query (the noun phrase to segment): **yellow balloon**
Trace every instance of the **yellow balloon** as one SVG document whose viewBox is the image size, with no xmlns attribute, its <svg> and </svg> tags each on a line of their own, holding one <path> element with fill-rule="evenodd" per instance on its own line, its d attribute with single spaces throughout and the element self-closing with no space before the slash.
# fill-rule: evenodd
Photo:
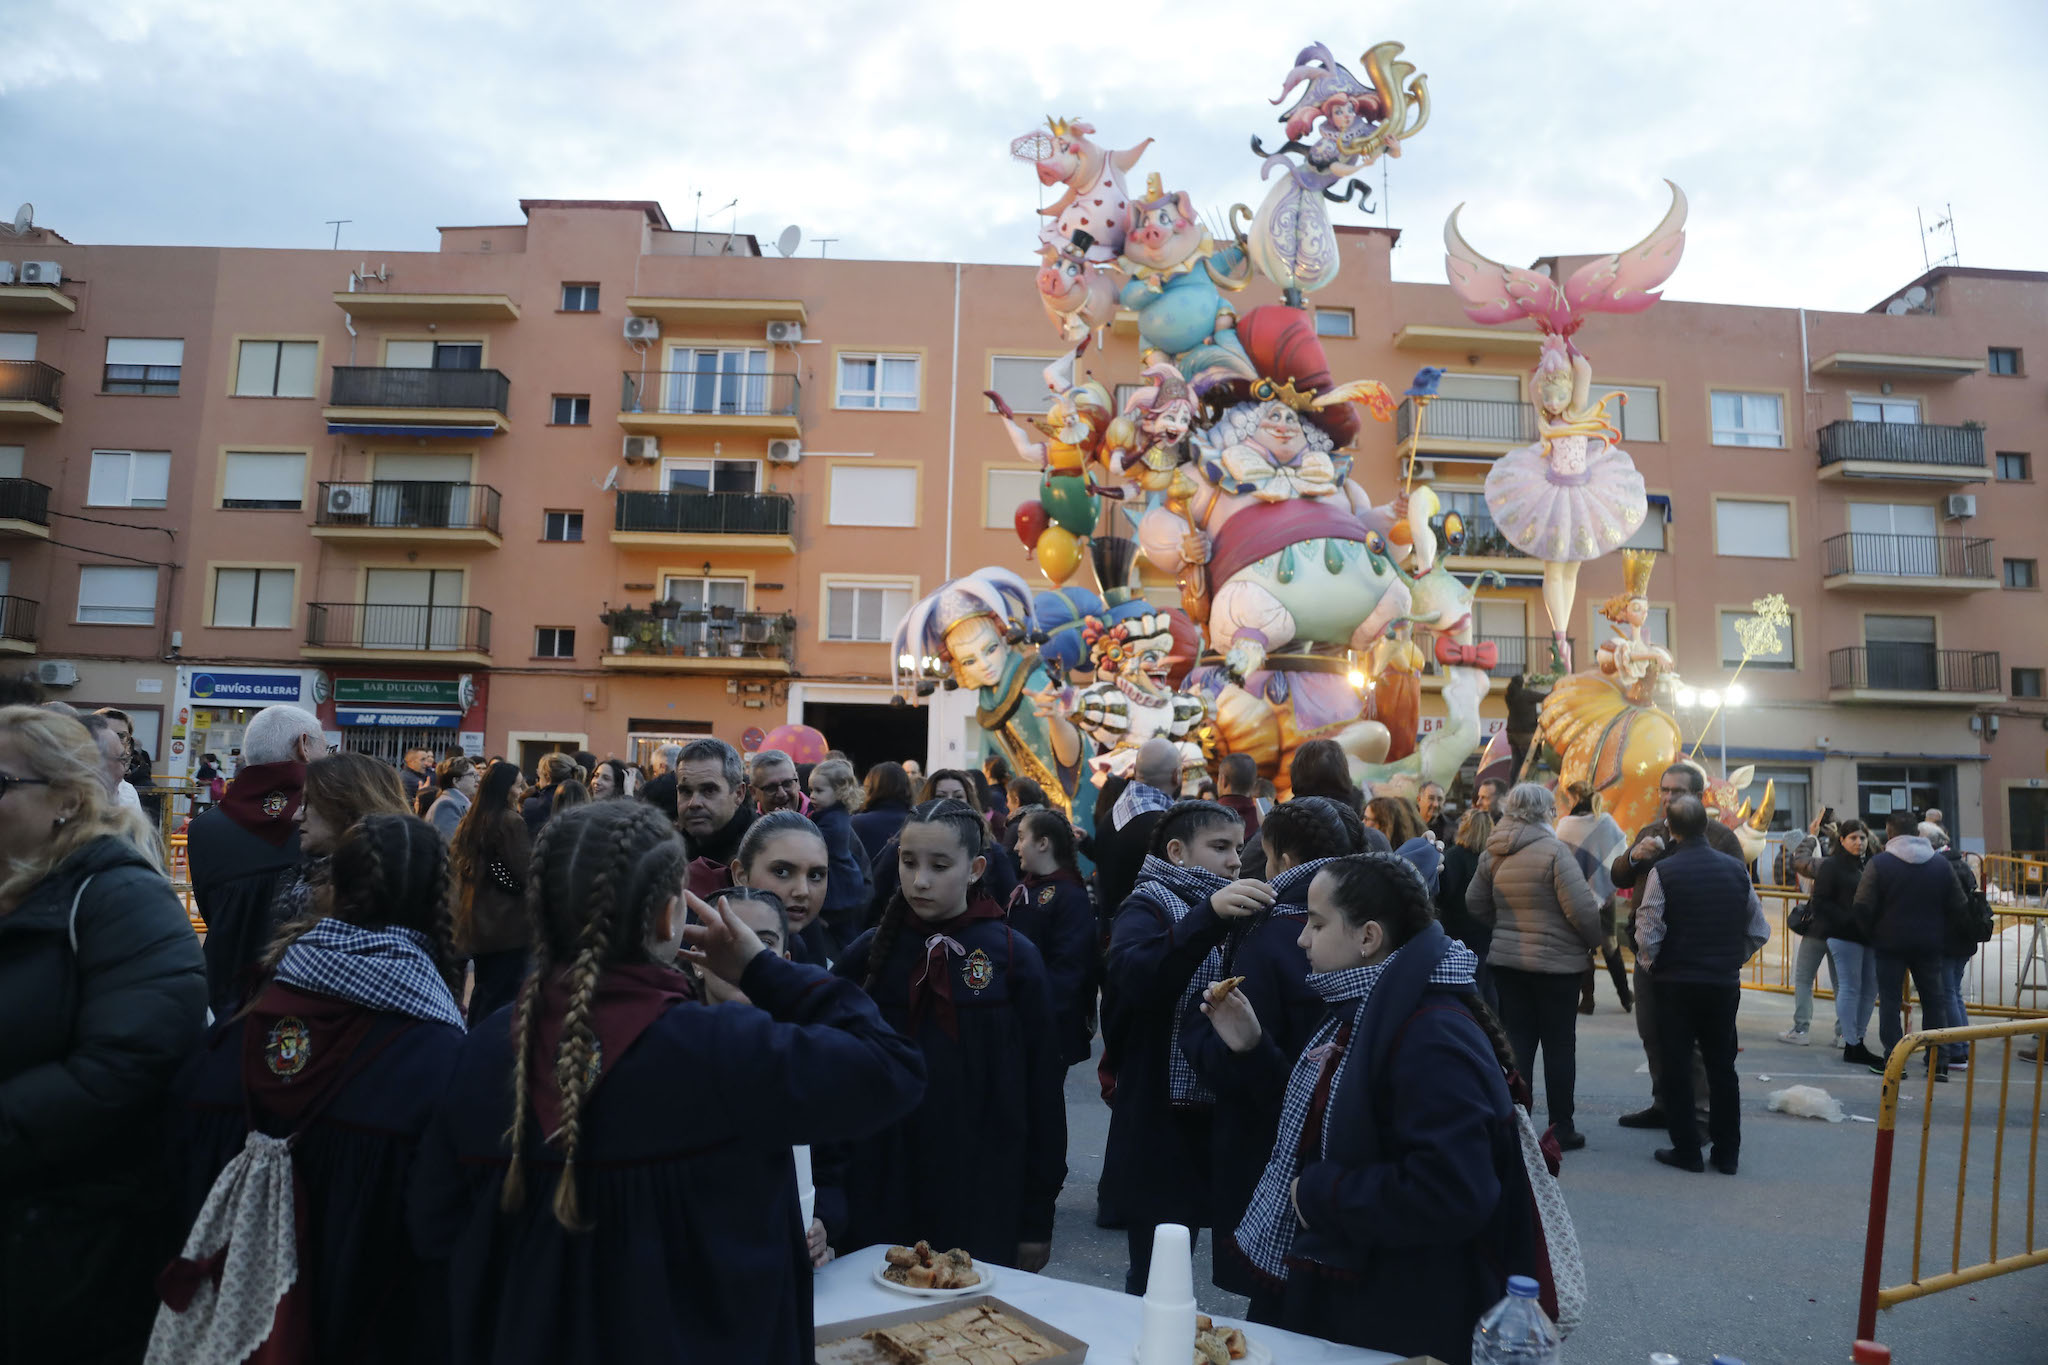
<svg viewBox="0 0 2048 1365">
<path fill-rule="evenodd" d="M 1081 543 L 1074 535 L 1062 527 L 1055 525 L 1046 529 L 1037 541 L 1034 552 L 1039 567 L 1055 587 L 1061 586 L 1076 570 L 1082 557 Z"/>
</svg>

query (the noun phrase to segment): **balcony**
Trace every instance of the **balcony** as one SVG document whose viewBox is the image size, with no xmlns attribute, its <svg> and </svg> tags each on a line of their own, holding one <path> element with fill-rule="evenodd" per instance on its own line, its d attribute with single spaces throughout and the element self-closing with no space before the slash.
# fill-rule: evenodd
<svg viewBox="0 0 2048 1365">
<path fill-rule="evenodd" d="M 1834 352 L 1815 360 L 1811 366 L 1813 374 L 1843 377 L 1873 377 L 1885 379 L 1954 380 L 1983 371 L 1987 365 L 1986 356 L 1958 357 L 1905 353 Z"/>
<path fill-rule="evenodd" d="M 333 294 L 334 303 L 354 318 L 376 322 L 515 321 L 521 316 L 518 306 L 505 294 L 421 293 L 381 293 L 338 291 Z"/>
<path fill-rule="evenodd" d="M 487 438 L 508 430 L 509 379 L 498 370 L 335 366 L 328 407 L 322 411 L 330 434 L 478 439 Z"/>
<path fill-rule="evenodd" d="M 1397 349 L 1456 354 L 1461 357 L 1471 354 L 1516 355 L 1535 355 L 1540 349 L 1543 335 L 1537 331 L 1485 326 L 1448 326 L 1421 324 L 1407 324 L 1394 337 Z"/>
<path fill-rule="evenodd" d="M 674 602 L 659 601 L 645 608 L 620 608 L 602 614 L 609 641 L 599 663 L 605 670 L 677 674 L 789 676 L 793 671 L 793 643 L 796 623 L 793 615 L 744 611 L 726 607 L 687 611 Z"/>
<path fill-rule="evenodd" d="M 677 372 L 624 373 L 619 424 L 630 433 L 655 435 L 689 431 L 745 432 L 767 436 L 797 437 L 801 435 L 799 412 L 800 384 L 795 374 L 756 374 L 687 371 Z"/>
<path fill-rule="evenodd" d="M 39 604 L 33 600 L 12 596 L 0 596 L 0 654 L 33 654 L 37 649 Z"/>
<path fill-rule="evenodd" d="M 793 555 L 793 498 L 788 494 L 621 491 L 616 496 L 612 543 L 623 546 L 721 551 L 756 551 Z"/>
<path fill-rule="evenodd" d="M 1820 478 L 1830 478 L 1954 484 L 1986 482 L 1989 477 L 1982 428 L 1976 427 L 1838 420 L 1818 431 Z"/>
<path fill-rule="evenodd" d="M 1829 652 L 1831 702 L 1872 702 L 1945 706 L 1970 706 L 2004 699 L 2000 654 L 1995 651 L 1949 650 L 1921 644 L 1879 642 Z"/>
<path fill-rule="evenodd" d="M 490 664 L 491 612 L 479 607 L 368 603 L 309 603 L 307 640 L 300 652 L 303 657 L 314 659 Z"/>
<path fill-rule="evenodd" d="M 60 397 L 63 372 L 44 362 L 31 360 L 0 360 L 0 424 L 21 425 L 59 425 L 63 420 Z"/>
<path fill-rule="evenodd" d="M 483 485 L 422 481 L 380 481 L 355 483 L 319 483 L 312 535 L 317 539 L 363 542 L 390 541 L 485 545 L 494 548 L 502 544 L 499 525 L 500 495 L 497 489 Z"/>
<path fill-rule="evenodd" d="M 1553 671 L 1553 641 L 1551 637 L 1503 636 L 1480 635 L 1476 637 L 1476 643 L 1495 645 L 1498 661 L 1489 672 L 1489 676 L 1499 681 L 1530 673 L 1547 674 Z M 1572 654 L 1574 666 L 1581 670 L 1591 668 L 1595 660 L 1579 654 L 1575 640 L 1567 637 L 1567 645 Z"/>
<path fill-rule="evenodd" d="M 1991 539 L 1983 538 L 1872 533 L 1844 533 L 1824 540 L 1824 586 L 1829 589 L 1873 588 L 1951 592 L 1995 589 Z"/>
<path fill-rule="evenodd" d="M 1438 397 L 1428 404 L 1418 449 L 1421 456 L 1454 457 L 1461 455 L 1496 456 L 1536 441 L 1535 411 L 1531 404 L 1512 401 Z M 1397 440 L 1407 442 L 1415 430 L 1418 411 L 1414 398 L 1404 399 L 1395 414 Z"/>
<path fill-rule="evenodd" d="M 1464 522 L 1464 543 L 1460 549 L 1446 556 L 1451 568 L 1458 571 L 1494 569 L 1506 572 L 1532 573 L 1534 567 L 1527 555 L 1510 543 L 1489 515 L 1460 512 Z"/>
<path fill-rule="evenodd" d="M 35 314 L 70 314 L 76 311 L 77 301 L 53 285 L 18 283 L 0 286 L 0 313 Z"/>
<path fill-rule="evenodd" d="M 735 298 L 692 298 L 633 296 L 624 301 L 628 315 L 652 317 L 671 327 L 762 327 L 773 321 L 806 322 L 808 313 L 802 300 Z"/>
<path fill-rule="evenodd" d="M 50 489 L 45 485 L 23 478 L 0 479 L 0 538 L 13 537 L 48 539 L 50 533 L 48 507 Z"/>
</svg>

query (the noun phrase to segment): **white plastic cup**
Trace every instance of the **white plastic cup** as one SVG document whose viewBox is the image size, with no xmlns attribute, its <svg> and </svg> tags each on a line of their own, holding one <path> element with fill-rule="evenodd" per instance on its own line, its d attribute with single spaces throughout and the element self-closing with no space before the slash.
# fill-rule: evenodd
<svg viewBox="0 0 2048 1365">
<path fill-rule="evenodd" d="M 810 1146 L 806 1145 L 792 1147 L 796 1185 L 799 1197 L 802 1229 L 807 1237 L 814 1218 L 816 1192 L 813 1177 Z"/>
<path fill-rule="evenodd" d="M 1137 1365 L 1184 1365 L 1192 1353 L 1195 1330 L 1196 1306 L 1194 1299 L 1190 1229 L 1182 1225 L 1160 1224 L 1155 1229 L 1148 1283 L 1142 1306 L 1142 1326 Z"/>
</svg>

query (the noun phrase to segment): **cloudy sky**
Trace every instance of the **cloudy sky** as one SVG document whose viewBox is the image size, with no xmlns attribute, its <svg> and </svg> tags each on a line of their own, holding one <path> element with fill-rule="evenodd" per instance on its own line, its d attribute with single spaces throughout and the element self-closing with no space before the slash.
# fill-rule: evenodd
<svg viewBox="0 0 2048 1365">
<path fill-rule="evenodd" d="M 772 236 L 793 222 L 841 256 L 1028 262 L 1041 191 L 1029 167 L 1008 159 L 1007 142 L 1049 113 L 1091 118 L 1107 146 L 1156 137 L 1137 174 L 1156 169 L 1212 214 L 1261 195 L 1249 135 L 1274 136 L 1273 98 L 1297 48 L 1321 39 L 1349 62 L 1373 42 L 1398 38 L 1430 80 L 1432 121 L 1389 169 L 1386 202 L 1371 221 L 1404 228 L 1397 277 L 1440 281 L 1442 219 L 1463 200 L 1467 237 L 1501 260 L 1625 247 L 1662 216 L 1668 176 L 1692 199 L 1688 251 L 1670 293 L 1688 299 L 1865 309 L 1923 269 L 1915 210 L 1952 211 L 1963 264 L 2048 270 L 2048 188 L 2041 173 L 2048 7 L 2037 0 L 1660 2 L 1652 0 L 1402 0 L 1381 4 L 1207 4 L 1090 6 L 975 2 L 552 4 L 537 0 L 181 0 L 44 0 L 10 6 L 0 64 L 0 211 L 28 198 L 41 221 L 79 242 L 324 247 L 341 217 L 344 253 L 433 248 L 436 225 L 516 222 L 518 197 L 656 198 L 685 227 L 701 194 L 708 224 Z"/>
</svg>

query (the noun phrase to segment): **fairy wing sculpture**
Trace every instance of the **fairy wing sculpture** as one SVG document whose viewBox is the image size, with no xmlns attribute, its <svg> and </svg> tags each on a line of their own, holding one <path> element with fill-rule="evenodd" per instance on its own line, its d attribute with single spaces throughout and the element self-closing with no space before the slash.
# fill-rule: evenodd
<svg viewBox="0 0 2048 1365">
<path fill-rule="evenodd" d="M 1462 204 L 1447 219 L 1445 232 L 1448 281 L 1472 320 L 1485 324 L 1505 323 L 1529 316 L 1543 332 L 1570 338 L 1593 312 L 1635 313 L 1647 310 L 1662 296 L 1655 292 L 1674 272 L 1682 255 L 1688 203 L 1682 189 L 1667 179 L 1674 200 L 1664 219 L 1641 241 L 1626 250 L 1601 257 L 1576 270 L 1562 286 L 1547 274 L 1490 260 L 1471 247 L 1457 230 Z"/>
</svg>

